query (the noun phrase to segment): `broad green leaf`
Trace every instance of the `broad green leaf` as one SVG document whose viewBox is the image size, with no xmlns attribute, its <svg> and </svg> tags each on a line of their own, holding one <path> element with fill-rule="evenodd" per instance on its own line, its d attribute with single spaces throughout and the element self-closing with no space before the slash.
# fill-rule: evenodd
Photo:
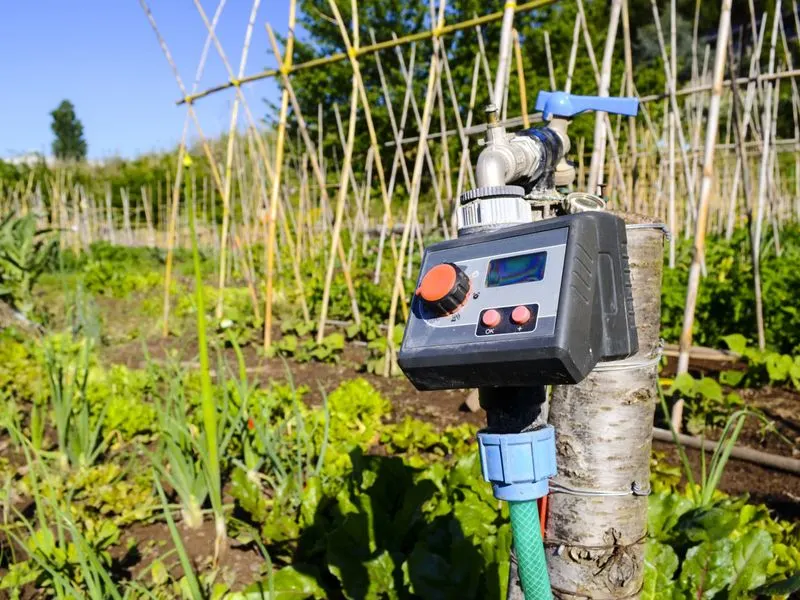
<svg viewBox="0 0 800 600">
<path fill-rule="evenodd" d="M 734 575 L 730 592 L 731 598 L 744 597 L 746 593 L 765 582 L 766 578 L 766 567 L 772 557 L 772 538 L 765 530 L 753 529 L 735 542 L 733 549 L 733 559 Z"/>
<path fill-rule="evenodd" d="M 648 530 L 651 535 L 660 540 L 666 539 L 672 534 L 672 530 L 678 522 L 679 518 L 693 506 L 690 500 L 678 494 L 667 492 L 664 492 L 650 496 L 648 506 Z"/>
<path fill-rule="evenodd" d="M 674 550 L 669 546 L 648 538 L 646 547 L 644 569 L 644 580 L 641 595 L 641 600 L 660 600 L 671 597 L 675 584 L 673 577 L 678 567 L 679 560 Z"/>
<path fill-rule="evenodd" d="M 769 353 L 766 358 L 766 367 L 770 383 L 777 383 L 785 381 L 788 378 L 793 366 L 793 358 L 787 355 L 781 355 L 777 353 Z"/>
<path fill-rule="evenodd" d="M 247 474 L 244 470 L 238 468 L 234 470 L 231 481 L 231 494 L 238 502 L 242 509 L 249 513 L 254 521 L 259 522 L 263 521 L 267 515 L 267 506 L 265 497 L 257 485 L 252 481 L 248 479 Z"/>
<path fill-rule="evenodd" d="M 157 558 L 151 565 L 150 570 L 151 578 L 154 585 L 157 586 L 164 584 L 169 580 L 169 574 L 163 563 Z"/>
<path fill-rule="evenodd" d="M 497 531 L 494 522 L 497 517 L 497 511 L 495 507 L 487 504 L 479 498 L 477 494 L 469 490 L 463 490 L 464 494 L 464 500 L 454 504 L 454 515 L 458 520 L 465 536 L 469 537 L 474 536 L 480 539 L 488 535 L 492 535 Z"/>
<path fill-rule="evenodd" d="M 688 511 L 681 516 L 675 528 L 685 539 L 694 542 L 721 540 L 730 535 L 738 525 L 739 517 L 739 506 L 713 505 L 706 507 L 699 507 Z"/>
<path fill-rule="evenodd" d="M 719 378 L 721 384 L 729 386 L 734 387 L 740 384 L 746 373 L 745 371 L 733 370 L 725 370 L 720 373 Z"/>
<path fill-rule="evenodd" d="M 325 591 L 318 582 L 318 574 L 315 568 L 307 565 L 293 565 L 281 569 L 273 574 L 271 578 L 252 584 L 240 592 L 226 596 L 226 600 L 306 600 L 310 598 L 321 599 L 326 597 Z"/>
<path fill-rule="evenodd" d="M 307 480 L 305 488 L 301 497 L 301 506 L 300 510 L 303 521 L 306 525 L 311 525 L 314 521 L 317 509 L 323 494 L 322 483 L 319 477 L 312 477 Z"/>
<path fill-rule="evenodd" d="M 329 547 L 328 562 L 329 571 L 341 582 L 343 595 L 350 600 L 377 600 L 385 598 L 397 598 L 394 579 L 395 563 L 388 551 L 384 551 L 377 555 L 364 560 L 356 556 L 357 548 L 350 546 L 349 551 L 345 548 L 339 548 L 338 555 L 332 556 Z"/>
<path fill-rule="evenodd" d="M 685 396 L 694 397 L 696 393 L 697 382 L 689 373 L 682 373 L 675 378 L 669 392 L 670 394 L 674 394 L 676 391 Z"/>
<path fill-rule="evenodd" d="M 736 333 L 721 337 L 731 351 L 737 354 L 744 354 L 747 344 L 747 340 L 744 335 Z"/>
<path fill-rule="evenodd" d="M 707 377 L 703 377 L 696 385 L 696 393 L 710 400 L 721 401 L 723 397 L 722 389 L 718 382 L 711 378 Z"/>
<path fill-rule="evenodd" d="M 682 566 L 679 581 L 679 587 L 684 596 L 693 598 L 697 600 L 711 600 L 717 594 L 725 589 L 733 579 L 734 571 L 732 555 L 733 541 L 724 537 L 713 542 L 705 542 L 689 549 Z"/>
</svg>

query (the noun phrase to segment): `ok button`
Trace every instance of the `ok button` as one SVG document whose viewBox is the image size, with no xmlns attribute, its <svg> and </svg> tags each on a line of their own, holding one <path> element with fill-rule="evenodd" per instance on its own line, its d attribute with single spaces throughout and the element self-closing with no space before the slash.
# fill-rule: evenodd
<svg viewBox="0 0 800 600">
<path fill-rule="evenodd" d="M 502 316 L 500 312 L 494 309 L 489 309 L 483 313 L 481 321 L 483 325 L 490 328 L 494 328 L 502 322 Z"/>
</svg>

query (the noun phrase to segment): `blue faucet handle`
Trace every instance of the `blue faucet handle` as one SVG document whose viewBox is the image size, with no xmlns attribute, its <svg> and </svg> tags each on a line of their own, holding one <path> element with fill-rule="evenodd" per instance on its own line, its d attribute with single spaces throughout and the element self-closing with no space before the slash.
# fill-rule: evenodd
<svg viewBox="0 0 800 600">
<path fill-rule="evenodd" d="M 607 97 L 574 95 L 559 91 L 552 92 L 540 91 L 537 97 L 535 110 L 542 112 L 544 120 L 548 121 L 555 117 L 570 118 L 589 110 L 602 111 L 609 113 L 631 116 L 636 116 L 638 112 L 639 100 L 633 97 Z"/>
</svg>

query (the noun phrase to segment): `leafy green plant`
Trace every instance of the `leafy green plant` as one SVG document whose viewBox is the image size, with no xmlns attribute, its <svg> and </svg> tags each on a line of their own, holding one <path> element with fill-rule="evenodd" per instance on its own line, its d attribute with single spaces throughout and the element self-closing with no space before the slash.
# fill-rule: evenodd
<svg viewBox="0 0 800 600">
<path fill-rule="evenodd" d="M 121 298 L 125 297 L 134 292 L 156 288 L 163 282 L 162 273 L 153 271 L 147 272 L 138 272 L 134 270 L 129 270 L 120 264 L 105 260 L 91 260 L 85 264 L 82 270 L 83 280 L 87 290 L 95 294 Z"/>
<path fill-rule="evenodd" d="M 63 462 L 75 468 L 92 465 L 106 446 L 107 440 L 102 438 L 102 427 L 106 408 L 101 409 L 100 415 L 92 415 L 86 396 L 87 384 L 91 365 L 93 342 L 90 337 L 74 341 L 65 336 L 51 338 L 44 343 L 44 363 L 57 436 L 57 444 Z"/>
<path fill-rule="evenodd" d="M 345 336 L 337 331 L 326 336 L 318 343 L 314 337 L 307 337 L 315 331 L 315 325 L 299 320 L 291 320 L 281 324 L 282 336 L 268 351 L 268 356 L 292 357 L 299 362 L 309 362 L 338 363 L 345 344 Z"/>
<path fill-rule="evenodd" d="M 701 480 L 696 484 L 685 452 L 670 424 L 687 482 L 683 492 L 678 491 L 679 478 L 671 471 L 667 480 L 662 477 L 657 493 L 650 497 L 648 508 L 648 537 L 645 558 L 645 577 L 641 598 L 651 600 L 665 597 L 710 599 L 717 598 L 746 599 L 756 596 L 756 590 L 767 589 L 773 585 L 789 593 L 800 589 L 800 583 L 794 576 L 800 569 L 800 531 L 795 524 L 790 525 L 774 521 L 765 507 L 746 504 L 747 498 L 731 499 L 717 489 L 731 452 L 747 417 L 753 415 L 749 410 L 735 411 L 729 418 L 707 468 L 705 453 L 701 453 Z M 669 423 L 668 407 L 662 393 L 661 406 L 665 417 Z"/>
<path fill-rule="evenodd" d="M 703 377 L 698 380 L 686 372 L 677 376 L 673 381 L 671 388 L 665 393 L 674 399 L 685 398 L 687 410 L 687 419 L 686 426 L 688 431 L 693 434 L 698 434 L 704 432 L 706 428 L 723 426 L 733 412 L 742 407 L 744 403 L 739 395 L 734 392 L 725 393 L 717 381 L 709 377 Z"/>
<path fill-rule="evenodd" d="M 793 356 L 771 351 L 764 351 L 748 346 L 747 340 L 742 334 L 733 334 L 722 337 L 722 339 L 731 351 L 743 357 L 747 362 L 747 372 L 729 370 L 721 373 L 720 380 L 725 383 L 732 386 L 740 385 L 754 387 L 765 384 L 774 385 L 782 385 L 791 384 L 796 390 L 800 390 L 800 355 Z"/>
<path fill-rule="evenodd" d="M 757 341 L 752 263 L 750 258 L 749 237 L 746 227 L 736 230 L 731 242 L 712 236 L 707 240 L 705 258 L 709 276 L 704 278 L 699 290 L 693 334 L 694 344 L 716 347 L 723 335 L 742 334 L 752 346 Z M 800 228 L 792 223 L 781 230 L 782 255 L 776 256 L 769 239 L 764 239 L 761 257 L 762 296 L 767 347 L 772 351 L 792 356 L 800 354 L 800 313 L 795 300 L 796 290 L 800 288 L 800 271 L 795 267 L 800 261 Z M 678 341 L 682 325 L 689 266 L 692 254 L 692 240 L 678 240 L 677 264 L 675 269 L 665 268 L 662 289 L 662 335 L 669 341 Z"/>
<path fill-rule="evenodd" d="M 12 214 L 7 216 L 0 221 L 0 299 L 8 303 L 24 314 L 29 313 L 33 307 L 32 289 L 37 279 L 45 272 L 53 258 L 57 247 L 57 240 L 49 230 L 36 230 L 36 217 L 33 213 L 19 217 Z"/>
</svg>

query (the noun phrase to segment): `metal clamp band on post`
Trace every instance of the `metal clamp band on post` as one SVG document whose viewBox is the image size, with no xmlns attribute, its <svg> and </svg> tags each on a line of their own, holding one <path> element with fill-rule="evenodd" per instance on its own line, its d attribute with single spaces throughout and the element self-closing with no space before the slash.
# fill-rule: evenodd
<svg viewBox="0 0 800 600">
<path fill-rule="evenodd" d="M 481 466 L 484 479 L 492 484 L 495 497 L 507 501 L 529 501 L 548 495 L 548 480 L 556 474 L 555 430 L 551 425 L 537 430 L 513 434 L 493 434 L 479 431 L 478 437 Z"/>
<path fill-rule="evenodd" d="M 661 230 L 664 235 L 666 240 L 669 241 L 671 237 L 671 233 L 665 223 L 636 223 L 632 224 L 626 224 L 626 230 L 645 229 L 652 229 Z"/>
<path fill-rule="evenodd" d="M 592 369 L 597 372 L 623 371 L 657 366 L 661 359 L 663 354 L 664 343 L 662 339 L 659 344 L 647 358 L 632 360 L 628 359 L 616 361 L 604 362 L 600 362 Z"/>
<path fill-rule="evenodd" d="M 551 480 L 549 483 L 551 493 L 564 493 L 569 495 L 586 496 L 627 496 L 631 495 L 636 496 L 649 496 L 652 491 L 649 483 L 643 486 L 637 481 L 633 481 L 629 490 L 605 490 L 593 489 L 573 488 Z"/>
</svg>

